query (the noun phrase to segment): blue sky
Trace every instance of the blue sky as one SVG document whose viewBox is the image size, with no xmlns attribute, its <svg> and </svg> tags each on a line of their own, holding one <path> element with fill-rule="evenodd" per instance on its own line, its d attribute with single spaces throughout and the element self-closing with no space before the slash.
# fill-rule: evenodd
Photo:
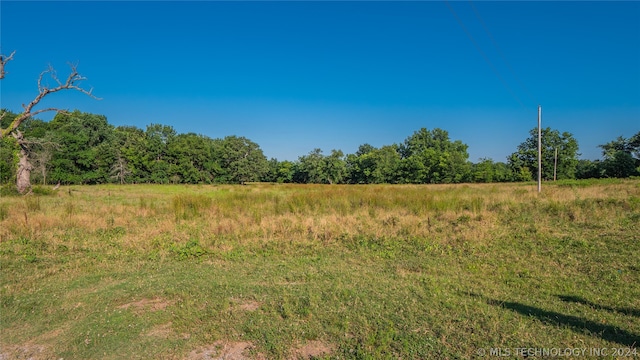
<svg viewBox="0 0 640 360">
<path fill-rule="evenodd" d="M 51 63 L 62 78 L 68 74 L 67 62 L 76 62 L 100 101 L 75 93 L 55 94 L 42 105 L 104 114 L 113 125 L 134 125 L 144 129 L 150 122 L 171 125 L 180 133 L 195 132 L 215 138 L 230 135 L 244 136 L 258 143 L 267 157 L 291 161 L 319 146 L 327 154 L 334 148 L 351 154 L 364 142 L 378 147 L 400 142 L 422 127 L 447 129 L 451 138 L 468 144 L 471 162 L 485 157 L 504 162 L 537 124 L 537 104 L 542 104 L 542 125 L 572 133 L 579 143 L 582 158 L 600 158 L 598 146 L 621 135 L 628 137 L 640 130 L 640 2 L 485 2 L 481 1 L 339 2 L 232 2 L 197 1 L 193 2 L 88 2 L 21 2 L 1 0 L 1 52 L 7 54 L 16 49 L 15 60 L 7 65 L 8 76 L 1 83 L 1 106 L 16 112 L 36 95 L 38 74 Z"/>
</svg>

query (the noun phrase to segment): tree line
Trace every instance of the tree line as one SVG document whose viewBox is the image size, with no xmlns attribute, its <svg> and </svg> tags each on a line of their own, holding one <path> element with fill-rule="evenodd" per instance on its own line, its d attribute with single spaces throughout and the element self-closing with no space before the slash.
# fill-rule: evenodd
<svg viewBox="0 0 640 360">
<path fill-rule="evenodd" d="M 20 145 L 13 137 L 1 137 L 0 152 L 0 182 L 15 183 L 19 151 L 26 149 L 31 171 L 31 182 L 38 184 L 93 184 L 116 183 L 199 184 L 256 182 L 347 184 L 430 184 L 449 183 L 531 181 L 537 173 L 537 129 L 532 129 L 529 135 L 508 158 L 506 162 L 496 162 L 486 158 L 475 163 L 469 162 L 468 146 L 459 140 L 450 140 L 447 130 L 420 128 L 402 142 L 377 148 L 368 144 L 362 144 L 354 154 L 345 154 L 340 150 L 332 150 L 327 155 L 317 148 L 293 161 L 268 160 L 258 144 L 244 137 L 233 136 L 217 139 L 194 133 L 179 134 L 169 125 L 151 124 L 142 129 L 132 126 L 114 126 L 109 124 L 105 116 L 77 111 L 57 113 L 49 123 L 32 117 L 22 122 L 18 128 L 24 139 Z M 542 132 L 542 175 L 544 180 L 640 176 L 640 132 L 628 139 L 620 137 L 602 146 L 603 160 L 578 160 L 578 143 L 570 133 L 545 128 Z M 6 128 L 19 115 L 2 109 L 1 128 Z"/>
</svg>

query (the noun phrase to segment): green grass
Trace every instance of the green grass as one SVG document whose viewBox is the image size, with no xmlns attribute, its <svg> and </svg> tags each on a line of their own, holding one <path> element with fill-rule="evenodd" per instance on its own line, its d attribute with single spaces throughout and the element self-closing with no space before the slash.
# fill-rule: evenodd
<svg viewBox="0 0 640 360">
<path fill-rule="evenodd" d="M 292 358 L 303 344 L 320 343 L 326 348 L 317 357 L 360 359 L 458 359 L 475 358 L 478 349 L 508 348 L 635 348 L 640 341 L 640 182 L 628 181 L 546 185 L 542 195 L 535 194 L 535 186 L 521 184 L 434 186 L 316 186 L 255 184 L 246 186 L 131 186 L 64 187 L 51 196 L 0 198 L 0 351 L 6 358 L 123 359 L 185 359 L 220 342 L 252 344 L 244 355 L 257 358 Z"/>
</svg>

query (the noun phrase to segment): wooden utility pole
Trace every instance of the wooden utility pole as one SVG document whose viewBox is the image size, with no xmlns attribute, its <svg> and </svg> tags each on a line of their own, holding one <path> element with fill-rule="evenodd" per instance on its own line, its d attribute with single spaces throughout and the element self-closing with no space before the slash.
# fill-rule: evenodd
<svg viewBox="0 0 640 360">
<path fill-rule="evenodd" d="M 541 156 L 542 150 L 541 129 L 541 107 L 539 104 L 538 109 L 538 190 L 539 194 L 541 192 L 542 164 L 542 160 Z"/>
</svg>

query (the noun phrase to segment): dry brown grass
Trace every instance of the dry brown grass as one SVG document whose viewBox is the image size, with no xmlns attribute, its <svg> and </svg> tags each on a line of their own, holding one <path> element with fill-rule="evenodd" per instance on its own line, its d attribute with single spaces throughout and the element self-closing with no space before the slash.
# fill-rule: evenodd
<svg viewBox="0 0 640 360">
<path fill-rule="evenodd" d="M 537 194 L 535 187 L 519 184 L 334 186 L 318 185 L 280 185 L 256 184 L 248 186 L 179 186 L 162 188 L 157 186 L 87 187 L 62 188 L 55 196 L 47 196 L 39 198 L 39 210 L 30 210 L 24 198 L 12 197 L 1 200 L 9 210 L 0 228 L 0 240 L 22 236 L 40 239 L 51 246 L 95 246 L 96 242 L 67 242 L 70 233 L 82 234 L 87 238 L 101 237 L 121 249 L 146 250 L 197 238 L 204 244 L 223 251 L 228 247 L 215 239 L 233 239 L 238 243 L 264 242 L 331 243 L 355 237 L 394 238 L 418 237 L 446 243 L 454 235 L 457 240 L 481 242 L 491 238 L 494 233 L 505 229 L 501 222 L 506 214 L 523 211 L 523 207 L 533 206 L 558 212 L 558 216 L 577 222 L 585 222 L 610 210 L 605 202 L 624 201 L 639 196 L 639 187 L 622 184 L 605 184 L 598 186 L 545 186 L 543 194 Z M 193 196 L 212 200 L 185 218 L 176 215 L 175 196 L 188 199 Z M 553 225 L 538 221 L 538 230 L 553 231 Z"/>
</svg>

